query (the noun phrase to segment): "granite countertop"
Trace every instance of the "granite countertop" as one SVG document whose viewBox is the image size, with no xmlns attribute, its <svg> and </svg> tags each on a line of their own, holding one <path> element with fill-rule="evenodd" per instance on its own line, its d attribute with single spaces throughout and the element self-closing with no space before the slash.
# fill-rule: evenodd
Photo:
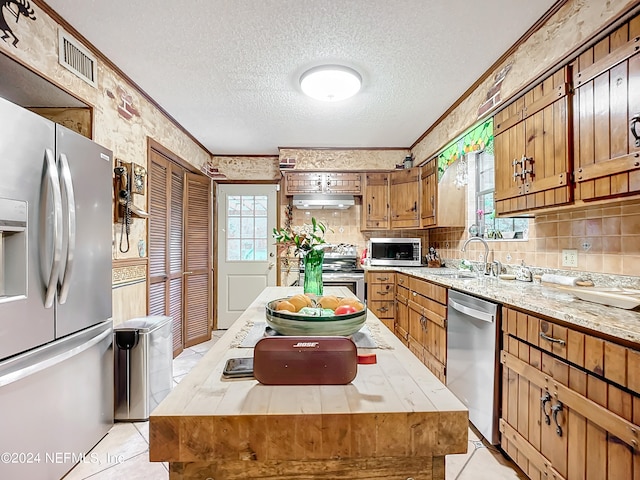
<svg viewBox="0 0 640 480">
<path fill-rule="evenodd" d="M 424 279 L 466 293 L 549 317 L 628 341 L 640 344 L 640 309 L 627 310 L 580 300 L 569 292 L 551 285 L 541 284 L 537 281 L 525 282 L 514 280 L 505 280 L 486 276 L 470 279 L 457 279 L 450 276 L 438 275 L 435 270 L 442 272 L 454 269 L 432 269 L 424 267 L 365 267 L 370 270 L 392 270 Z"/>
</svg>

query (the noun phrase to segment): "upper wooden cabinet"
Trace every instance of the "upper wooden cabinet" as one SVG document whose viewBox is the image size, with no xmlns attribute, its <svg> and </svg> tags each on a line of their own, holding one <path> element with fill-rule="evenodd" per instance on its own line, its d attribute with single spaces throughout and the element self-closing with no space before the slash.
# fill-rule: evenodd
<svg viewBox="0 0 640 480">
<path fill-rule="evenodd" d="M 572 201 L 572 190 L 569 177 L 572 169 L 572 161 L 569 142 L 571 123 L 571 112 L 569 100 L 570 88 L 570 67 L 567 66 L 547 78 L 502 111 L 496 114 L 494 121 L 495 149 L 495 206 L 498 214 L 509 214 L 566 204 Z"/>
<path fill-rule="evenodd" d="M 285 195 L 323 193 L 350 194 L 359 195 L 362 193 L 361 184 L 361 174 L 358 172 L 334 172 L 330 173 L 318 172 L 286 172 L 284 175 L 284 191 Z"/>
<path fill-rule="evenodd" d="M 437 158 L 435 158 L 425 165 L 421 167 L 420 177 L 422 194 L 421 198 L 420 215 L 420 223 L 421 227 L 437 227 L 438 191 L 437 187 L 438 183 L 437 174 Z"/>
<path fill-rule="evenodd" d="M 361 226 L 362 230 L 383 229 L 389 229 L 389 184 L 390 172 L 383 172 L 381 173 L 368 173 L 364 174 L 363 197 L 363 209 Z"/>
<path fill-rule="evenodd" d="M 419 212 L 420 202 L 420 168 L 412 168 L 393 171 L 390 174 L 390 186 L 389 190 L 390 202 L 390 228 L 420 228 L 420 217 Z"/>
<path fill-rule="evenodd" d="M 636 17 L 615 31 L 578 57 L 573 64 L 574 112 L 575 195 L 577 200 L 592 200 L 636 193 L 640 192 L 640 145 L 632 131 L 640 136 L 640 42 L 640 17 Z"/>
<path fill-rule="evenodd" d="M 443 227 L 464 227 L 466 218 L 466 187 L 458 188 L 455 184 L 455 169 L 453 165 L 446 169 L 440 181 L 438 181 L 438 167 L 437 158 L 434 158 L 421 168 L 420 178 L 421 184 L 420 226 L 424 228 Z"/>
</svg>

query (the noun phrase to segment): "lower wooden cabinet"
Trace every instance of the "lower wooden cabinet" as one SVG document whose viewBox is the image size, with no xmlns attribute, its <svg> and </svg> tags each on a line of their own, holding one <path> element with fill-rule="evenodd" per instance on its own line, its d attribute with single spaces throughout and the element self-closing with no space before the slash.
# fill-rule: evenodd
<svg viewBox="0 0 640 480">
<path fill-rule="evenodd" d="M 376 315 L 391 331 L 395 331 L 395 272 L 385 271 L 366 271 L 367 297 L 367 308 Z"/>
<path fill-rule="evenodd" d="M 444 384 L 445 380 L 446 344 L 447 292 L 446 288 L 415 277 L 409 277 L 408 318 L 408 347 Z"/>
<path fill-rule="evenodd" d="M 509 308 L 503 307 L 503 347 L 501 361 L 503 367 L 502 410 L 500 425 L 502 448 L 531 479 L 565 479 L 634 480 L 640 478 L 640 454 L 638 447 L 640 440 L 640 352 L 619 344 Z"/>
<path fill-rule="evenodd" d="M 408 348 L 409 328 L 409 312 L 408 308 L 409 290 L 409 276 L 401 273 L 396 273 L 396 311 L 395 334 Z"/>
</svg>

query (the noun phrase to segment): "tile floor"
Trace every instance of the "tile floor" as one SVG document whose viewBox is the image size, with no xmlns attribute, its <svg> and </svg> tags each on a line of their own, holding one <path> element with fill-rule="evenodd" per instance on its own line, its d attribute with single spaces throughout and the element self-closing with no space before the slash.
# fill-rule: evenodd
<svg viewBox="0 0 640 480">
<path fill-rule="evenodd" d="M 65 476 L 63 480 L 169 480 L 168 464 L 148 461 L 148 422 L 118 422 L 91 452 L 99 459 L 104 459 L 103 464 L 81 463 Z M 520 471 L 494 447 L 485 445 L 471 427 L 469 433 L 469 448 L 466 454 L 446 456 L 446 480 L 524 480 L 528 478 Z M 210 341 L 186 349 L 173 362 L 174 383 L 178 383 L 220 337 L 225 331 L 214 331 Z"/>
</svg>

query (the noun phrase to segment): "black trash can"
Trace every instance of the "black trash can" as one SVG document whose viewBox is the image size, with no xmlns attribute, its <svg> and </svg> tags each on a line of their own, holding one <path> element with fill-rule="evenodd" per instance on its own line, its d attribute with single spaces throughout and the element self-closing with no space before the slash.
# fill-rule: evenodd
<svg viewBox="0 0 640 480">
<path fill-rule="evenodd" d="M 173 358 L 172 324 L 170 316 L 148 316 L 129 320 L 114 328 L 114 349 L 115 409 L 114 416 L 116 421 L 135 421 L 148 420 L 150 413 L 171 390 L 173 386 L 172 364 Z"/>
</svg>

